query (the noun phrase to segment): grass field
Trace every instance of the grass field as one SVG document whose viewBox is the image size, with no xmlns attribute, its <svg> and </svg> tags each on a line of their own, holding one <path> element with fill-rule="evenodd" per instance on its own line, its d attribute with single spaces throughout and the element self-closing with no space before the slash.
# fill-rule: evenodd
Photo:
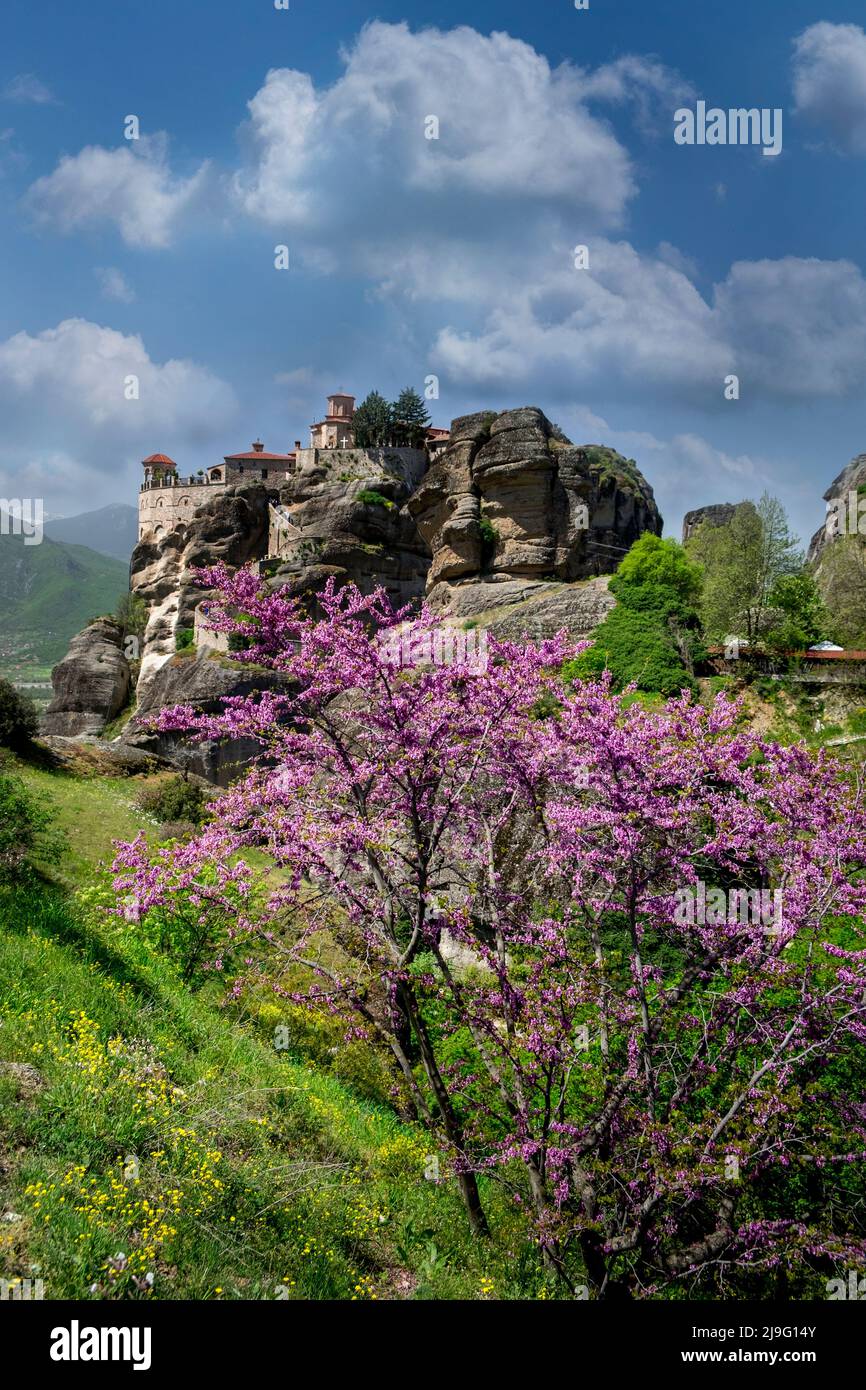
<svg viewBox="0 0 866 1390">
<path fill-rule="evenodd" d="M 88 886 L 115 839 L 151 830 L 134 804 L 141 779 L 73 777 L 28 767 L 24 779 L 54 802 L 69 848 L 60 865 L 0 895 L 0 1278 L 43 1279 L 46 1298 L 283 1299 L 491 1298 L 543 1296 L 543 1281 L 520 1218 L 495 1192 L 486 1193 L 495 1239 L 472 1242 L 453 1181 L 428 1181 L 430 1141 L 421 1130 L 307 1059 L 302 1029 L 284 1052 L 272 1045 L 281 1010 L 275 1002 L 255 1000 L 255 1015 L 227 1008 L 219 981 L 191 994 L 170 961 L 154 953 L 123 920 L 100 911 Z"/>
</svg>

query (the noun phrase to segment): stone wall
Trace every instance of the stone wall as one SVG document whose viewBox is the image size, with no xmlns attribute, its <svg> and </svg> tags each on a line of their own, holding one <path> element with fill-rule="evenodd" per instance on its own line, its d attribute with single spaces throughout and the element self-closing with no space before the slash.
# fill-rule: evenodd
<svg viewBox="0 0 866 1390">
<path fill-rule="evenodd" d="M 179 525 L 188 526 L 198 508 L 226 490 L 227 483 L 209 483 L 147 487 L 139 493 L 139 541 L 150 535 L 158 539 L 175 529 Z"/>
<path fill-rule="evenodd" d="M 327 473 L 330 481 L 348 482 L 369 479 L 371 465 L 375 473 L 382 471 L 390 473 L 412 490 L 416 487 L 426 471 L 427 455 L 423 449 L 397 447 L 393 448 L 362 448 L 340 449 L 312 448 L 297 450 L 295 476 Z"/>
</svg>

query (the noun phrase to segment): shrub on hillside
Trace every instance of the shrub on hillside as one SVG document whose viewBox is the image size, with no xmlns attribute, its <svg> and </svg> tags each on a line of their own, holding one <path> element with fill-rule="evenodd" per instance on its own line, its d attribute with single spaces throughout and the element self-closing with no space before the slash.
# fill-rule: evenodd
<svg viewBox="0 0 866 1390">
<path fill-rule="evenodd" d="M 673 697 L 683 689 L 696 691 L 692 670 L 704 653 L 695 606 L 700 589 L 700 568 L 690 561 L 680 544 L 646 533 L 632 547 L 609 584 L 618 604 L 593 634 L 593 646 L 564 668 L 567 679 L 599 677 L 605 669 L 611 671 L 616 690 L 634 682 L 642 690 Z"/>
<path fill-rule="evenodd" d="M 53 828 L 54 814 L 43 800 L 31 791 L 20 777 L 0 769 L 0 882 L 12 882 L 22 877 L 32 866 L 33 859 L 37 858 L 49 863 L 57 861 L 63 852 L 64 836 Z"/>
<path fill-rule="evenodd" d="M 123 628 L 125 634 L 133 634 L 140 638 L 144 636 L 149 614 L 148 605 L 140 595 L 129 592 L 122 595 L 118 601 L 114 616 L 115 621 Z"/>
<path fill-rule="evenodd" d="M 36 734 L 38 727 L 38 718 L 35 706 L 31 700 L 21 694 L 10 682 L 0 679 L 0 745 L 10 748 L 24 748 Z"/>
<path fill-rule="evenodd" d="M 207 799 L 205 791 L 198 783 L 189 781 L 179 775 L 155 785 L 143 789 L 138 798 L 139 808 L 165 825 L 182 822 L 196 827 L 202 822 Z"/>
<path fill-rule="evenodd" d="M 375 489 L 365 488 L 360 491 L 357 496 L 357 500 L 365 505 L 380 506 L 389 510 L 393 510 L 396 504 L 390 499 L 386 497 Z"/>
<path fill-rule="evenodd" d="M 660 693 L 665 696 L 677 695 L 682 689 L 695 691 L 695 680 L 685 668 L 675 645 L 664 615 L 656 612 L 617 606 L 593 635 L 593 646 L 565 666 L 564 675 L 568 680 L 598 678 L 606 669 L 612 673 L 615 688 L 622 689 L 633 682 L 643 691 Z"/>
</svg>

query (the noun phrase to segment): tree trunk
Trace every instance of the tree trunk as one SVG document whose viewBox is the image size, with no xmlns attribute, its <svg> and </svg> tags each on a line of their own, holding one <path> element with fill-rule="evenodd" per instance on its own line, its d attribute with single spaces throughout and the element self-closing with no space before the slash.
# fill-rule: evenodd
<svg viewBox="0 0 866 1390">
<path fill-rule="evenodd" d="M 410 1020 L 419 1045 L 422 1063 L 441 1115 L 446 1135 L 452 1146 L 462 1155 L 464 1149 L 464 1138 L 461 1125 L 451 1103 L 450 1097 L 436 1061 L 433 1045 L 411 989 L 402 983 L 398 988 L 398 998 L 401 1006 Z M 470 1172 L 457 1172 L 456 1177 L 473 1235 L 487 1237 L 490 1233 L 481 1201 L 475 1174 Z"/>
</svg>

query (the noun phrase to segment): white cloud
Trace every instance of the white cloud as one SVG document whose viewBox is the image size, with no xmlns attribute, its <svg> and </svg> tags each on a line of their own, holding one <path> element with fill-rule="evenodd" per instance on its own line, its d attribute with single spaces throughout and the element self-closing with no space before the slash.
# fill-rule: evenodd
<svg viewBox="0 0 866 1390">
<path fill-rule="evenodd" d="M 18 74 L 9 81 L 3 89 L 1 97 L 5 100 L 25 104 L 52 104 L 55 99 L 49 88 L 38 78 L 33 74 Z"/>
<path fill-rule="evenodd" d="M 139 461 L 153 451 L 167 451 L 183 467 L 190 461 L 183 456 L 212 445 L 218 448 L 238 409 L 231 387 L 194 361 L 174 359 L 160 363 L 151 359 L 139 335 L 127 335 L 82 319 L 70 319 L 34 336 L 22 331 L 0 343 L 0 411 L 5 425 L 0 449 L 0 495 L 22 495 L 21 479 L 42 482 L 44 496 L 52 498 L 52 510 L 92 502 L 94 479 L 115 484 L 120 470 L 128 469 L 132 484 Z M 139 400 L 125 399 L 125 381 L 132 374 L 139 379 Z"/>
<path fill-rule="evenodd" d="M 617 104 L 630 104 L 636 109 L 639 125 L 645 134 L 669 134 L 671 110 L 695 95 L 693 86 L 657 60 L 629 53 L 599 68 L 582 73 L 582 98 L 588 101 L 607 101 Z"/>
<path fill-rule="evenodd" d="M 501 215 L 493 200 L 576 207 L 592 224 L 617 225 L 636 187 L 630 158 L 606 122 L 589 111 L 589 101 L 635 101 L 644 116 L 663 91 L 681 93 L 685 86 L 661 64 L 630 56 L 592 73 L 565 64 L 555 69 L 529 45 L 500 32 L 486 36 L 464 26 L 446 32 L 429 28 L 413 34 L 407 24 L 370 23 L 363 29 L 354 46 L 344 54 L 345 72 L 329 89 L 317 91 L 308 75 L 288 69 L 273 69 L 249 104 L 250 122 L 245 134 L 253 152 L 253 164 L 234 179 L 234 192 L 249 215 L 298 228 L 363 223 L 384 235 L 389 224 L 399 223 L 401 202 L 409 197 L 414 211 L 427 204 L 435 224 L 435 202 L 444 195 L 453 214 L 454 198 L 461 198 L 466 212 L 480 207 L 490 221 Z M 438 119 L 438 139 L 424 138 L 427 117 Z"/>
<path fill-rule="evenodd" d="M 839 24 L 823 21 L 811 26 L 794 39 L 793 80 L 796 112 L 826 129 L 831 138 L 840 148 L 854 154 L 866 154 L 866 32 L 856 24 Z"/>
<path fill-rule="evenodd" d="M 102 295 L 108 299 L 123 303 L 133 303 L 136 297 L 134 291 L 121 271 L 115 267 L 96 267 L 95 274 L 99 282 Z"/>
<path fill-rule="evenodd" d="M 668 489 L 685 485 L 705 490 L 708 484 L 718 485 L 720 476 L 741 486 L 747 482 L 765 484 L 769 479 L 766 464 L 746 454 L 734 456 L 694 433 L 679 433 L 668 439 L 661 439 L 650 432 L 618 429 L 585 405 L 577 405 L 569 408 L 563 415 L 564 427 L 576 443 L 604 444 L 627 456 L 633 456 L 639 461 L 649 455 L 661 455 L 651 461 L 652 479 Z"/>
<path fill-rule="evenodd" d="M 731 370 L 739 374 L 743 391 L 755 388 L 763 393 L 790 398 L 839 397 L 862 388 L 866 380 L 866 283 L 859 268 L 851 262 L 786 257 L 781 259 L 734 263 L 725 281 L 716 288 L 714 316 L 718 335 L 731 343 L 737 357 Z"/>
<path fill-rule="evenodd" d="M 26 165 L 28 161 L 22 150 L 16 145 L 14 128 L 9 128 L 0 129 L 0 175 L 4 174 L 9 169 L 14 169 Z"/>
<path fill-rule="evenodd" d="M 476 289 L 468 304 L 477 322 L 473 328 L 446 326 L 435 335 L 431 367 L 456 383 L 492 387 L 502 383 L 566 400 L 579 382 L 598 390 L 618 385 L 635 393 L 664 391 L 711 408 L 722 399 L 725 376 L 738 374 L 743 398 L 839 398 L 866 385 L 866 280 L 854 264 L 794 258 L 736 263 L 707 302 L 689 278 L 689 264 L 664 245 L 657 256 L 643 255 L 627 243 L 597 239 L 590 246 L 590 269 L 573 270 L 567 247 L 498 266 L 496 277 L 484 276 L 483 253 L 464 248 L 462 270 L 452 270 L 461 255 L 455 248 L 440 268 L 412 257 L 393 267 L 388 289 L 416 301 L 439 296 L 443 274 Z"/>
<path fill-rule="evenodd" d="M 689 279 L 693 281 L 699 277 L 699 268 L 697 263 L 692 257 L 688 256 L 670 242 L 663 240 L 658 245 L 656 254 L 661 261 L 680 271 Z"/>
<path fill-rule="evenodd" d="M 640 255 L 628 242 L 592 241 L 589 270 L 575 270 L 567 247 L 532 264 L 518 265 L 512 278 L 480 279 L 489 297 L 483 326 L 476 332 L 447 327 L 437 334 L 432 367 L 467 382 L 492 385 L 503 379 L 567 398 L 578 383 L 598 385 L 625 381 L 633 391 L 662 387 L 679 393 L 698 384 L 708 390 L 730 370 L 730 351 L 714 330 L 712 310 L 682 270 L 656 258 Z"/>
<path fill-rule="evenodd" d="M 202 191 L 208 167 L 206 162 L 188 179 L 174 177 L 167 163 L 167 142 L 163 135 L 139 139 L 115 150 L 90 145 L 74 156 L 64 156 L 51 174 L 39 179 L 30 188 L 26 201 L 40 222 L 64 232 L 108 222 L 116 224 L 125 242 L 132 247 L 160 248 L 169 245 L 179 220 Z"/>
<path fill-rule="evenodd" d="M 712 445 L 701 436 L 687 433 L 675 435 L 671 441 L 670 448 L 679 482 L 693 482 L 698 475 L 704 484 L 711 482 L 717 485 L 720 475 L 724 476 L 729 486 L 736 482 L 744 486 L 767 481 L 765 467 L 747 454 L 733 456 L 727 452 Z"/>
<path fill-rule="evenodd" d="M 465 26 L 446 32 L 374 22 L 343 55 L 346 70 L 330 88 L 318 90 L 306 73 L 274 69 L 249 104 L 250 120 L 245 133 L 251 160 L 233 181 L 233 192 L 248 215 L 284 228 L 301 263 L 318 272 L 366 277 L 395 308 L 415 342 L 430 345 L 431 368 L 459 386 L 519 391 L 548 399 L 569 399 L 577 382 L 667 393 L 717 409 L 728 373 L 737 373 L 751 397 L 839 396 L 866 384 L 865 283 L 854 265 L 793 259 L 736 264 L 708 298 L 696 286 L 698 267 L 674 245 L 664 241 L 653 254 L 611 237 L 635 191 L 635 169 L 613 130 L 596 112 L 598 103 L 632 105 L 642 124 L 689 89 L 681 78 L 654 60 L 629 54 L 594 70 L 564 64 L 555 69 L 527 44 L 498 32 L 486 37 Z M 590 270 L 573 269 L 573 244 L 590 246 Z M 439 140 L 424 140 L 425 117 L 439 120 Z"/>
</svg>

